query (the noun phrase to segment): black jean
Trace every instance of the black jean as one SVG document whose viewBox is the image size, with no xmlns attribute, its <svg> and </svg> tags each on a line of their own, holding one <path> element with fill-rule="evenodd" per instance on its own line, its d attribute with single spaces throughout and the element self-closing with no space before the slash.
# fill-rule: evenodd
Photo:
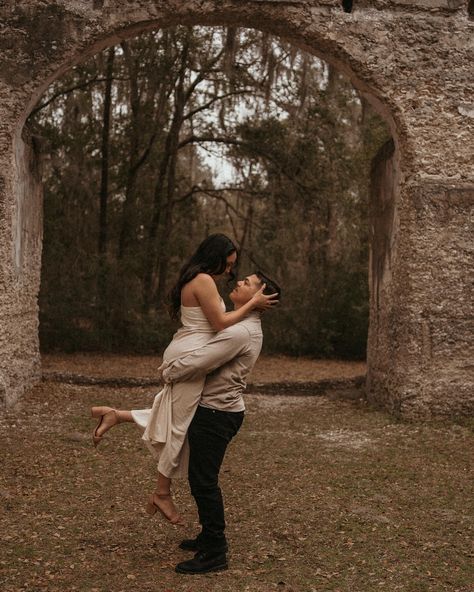
<svg viewBox="0 0 474 592">
<path fill-rule="evenodd" d="M 227 541 L 224 533 L 225 527 L 224 508 L 222 495 L 218 480 L 220 469 L 228 444 L 237 433 L 243 422 L 244 412 L 226 412 L 198 406 L 197 410 L 188 430 L 188 436 L 190 448 L 190 456 L 188 476 L 192 494 L 196 502 L 202 529 L 197 538 L 199 550 L 211 553 L 227 552 Z"/>
</svg>

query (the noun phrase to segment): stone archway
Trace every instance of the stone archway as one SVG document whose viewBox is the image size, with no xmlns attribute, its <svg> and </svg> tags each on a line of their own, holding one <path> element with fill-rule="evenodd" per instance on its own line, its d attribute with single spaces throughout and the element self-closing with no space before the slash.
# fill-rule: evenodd
<svg viewBox="0 0 474 592">
<path fill-rule="evenodd" d="M 0 291 L 0 354 L 0 391 L 6 404 L 13 404 L 25 387 L 39 378 L 37 293 L 39 285 L 41 249 L 41 194 L 34 148 L 23 126 L 27 116 L 49 83 L 79 61 L 112 43 L 146 30 L 176 24 L 237 25 L 269 30 L 316 54 L 345 72 L 390 124 L 395 142 L 395 152 L 379 159 L 378 188 L 374 188 L 374 203 L 382 204 L 390 191 L 390 224 L 374 226 L 373 246 L 388 245 L 387 257 L 375 250 L 372 281 L 371 312 L 368 359 L 369 369 L 368 383 L 370 399 L 397 413 L 413 417 L 466 413 L 474 408 L 473 379 L 467 375 L 472 365 L 472 312 L 470 294 L 472 270 L 469 218 L 474 200 L 474 172 L 471 164 L 474 117 L 472 72 L 474 27 L 463 0 L 361 0 L 347 13 L 339 0 L 300 0 L 156 1 L 95 0 L 79 3 L 69 0 L 22 0 L 0 8 L 2 32 L 0 39 Z"/>
</svg>

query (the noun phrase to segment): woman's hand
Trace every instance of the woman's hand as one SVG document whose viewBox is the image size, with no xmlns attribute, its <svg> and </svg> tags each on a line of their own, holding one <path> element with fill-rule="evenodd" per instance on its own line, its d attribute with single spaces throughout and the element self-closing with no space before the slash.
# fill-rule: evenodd
<svg viewBox="0 0 474 592">
<path fill-rule="evenodd" d="M 163 373 L 167 368 L 169 364 L 165 363 L 167 362 L 162 362 L 162 363 L 158 369 L 158 379 L 161 385 L 163 385 L 163 386 L 167 384 L 167 382 L 164 376 L 163 377 Z"/>
<path fill-rule="evenodd" d="M 268 295 L 262 294 L 266 287 L 266 284 L 263 284 L 262 286 L 255 294 L 252 298 L 254 305 L 253 309 L 258 311 L 263 312 L 269 309 L 278 304 L 279 300 L 277 299 L 278 293 Z"/>
</svg>

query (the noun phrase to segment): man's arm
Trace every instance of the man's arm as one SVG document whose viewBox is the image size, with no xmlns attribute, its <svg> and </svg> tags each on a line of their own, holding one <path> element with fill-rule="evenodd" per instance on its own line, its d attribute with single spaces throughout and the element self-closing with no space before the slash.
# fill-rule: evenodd
<svg viewBox="0 0 474 592">
<path fill-rule="evenodd" d="M 236 324 L 218 333 L 206 344 L 192 353 L 178 359 L 165 368 L 161 374 L 165 383 L 190 380 L 209 373 L 231 360 L 246 349 L 249 343 L 249 332 L 243 325 Z"/>
</svg>

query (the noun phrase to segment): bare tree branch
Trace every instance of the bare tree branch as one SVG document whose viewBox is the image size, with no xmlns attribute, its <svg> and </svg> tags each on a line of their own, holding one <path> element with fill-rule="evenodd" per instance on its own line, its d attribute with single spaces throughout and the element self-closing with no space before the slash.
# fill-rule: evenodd
<svg viewBox="0 0 474 592">
<path fill-rule="evenodd" d="M 191 143 L 203 143 L 208 142 L 219 143 L 223 143 L 233 145 L 246 145 L 245 143 L 239 140 L 233 140 L 229 138 L 225 137 L 211 136 L 199 136 L 193 135 L 189 136 L 180 142 L 177 149 L 180 149 Z"/>
<path fill-rule="evenodd" d="M 192 82 L 189 87 L 186 91 L 185 96 L 185 103 L 188 101 L 197 86 L 204 80 L 206 75 L 211 71 L 213 66 L 220 60 L 224 53 L 224 49 L 223 49 L 212 59 L 211 59 L 209 63 L 205 65 L 203 69 L 201 69 L 199 73 Z"/>
<path fill-rule="evenodd" d="M 195 193 L 201 193 L 221 201 L 226 205 L 226 209 L 230 209 L 236 216 L 246 221 L 247 221 L 247 215 L 243 214 L 232 204 L 220 193 L 216 190 L 199 189 L 201 190 L 197 191 L 196 189 Z M 250 223 L 259 230 L 263 230 L 262 226 L 254 222 Z"/>
<path fill-rule="evenodd" d="M 274 157 L 261 149 L 261 147 L 256 148 L 256 146 L 244 141 L 232 139 L 226 137 L 212 136 L 200 136 L 190 135 L 179 143 L 178 150 L 191 143 L 203 143 L 208 142 L 217 143 L 221 143 L 229 145 L 234 145 L 249 148 L 255 153 L 273 163 L 281 173 L 301 190 L 305 192 L 309 192 L 313 189 L 305 185 L 284 169 L 279 161 Z"/>
<path fill-rule="evenodd" d="M 53 94 L 51 98 L 34 108 L 30 114 L 30 117 L 46 107 L 57 99 L 61 96 L 67 95 L 77 90 L 83 89 L 91 85 L 106 82 L 108 78 L 98 78 L 97 76 L 87 81 L 57 92 Z M 129 80 L 126 78 L 112 77 L 111 81 L 124 81 Z"/>
<path fill-rule="evenodd" d="M 254 94 L 255 91 L 252 89 L 243 89 L 245 90 L 229 92 L 215 97 L 203 105 L 195 109 L 184 115 L 183 119 L 186 120 L 192 117 L 197 114 L 197 113 L 207 109 L 213 105 L 216 101 L 222 100 L 231 96 L 235 96 L 247 94 Z"/>
</svg>

